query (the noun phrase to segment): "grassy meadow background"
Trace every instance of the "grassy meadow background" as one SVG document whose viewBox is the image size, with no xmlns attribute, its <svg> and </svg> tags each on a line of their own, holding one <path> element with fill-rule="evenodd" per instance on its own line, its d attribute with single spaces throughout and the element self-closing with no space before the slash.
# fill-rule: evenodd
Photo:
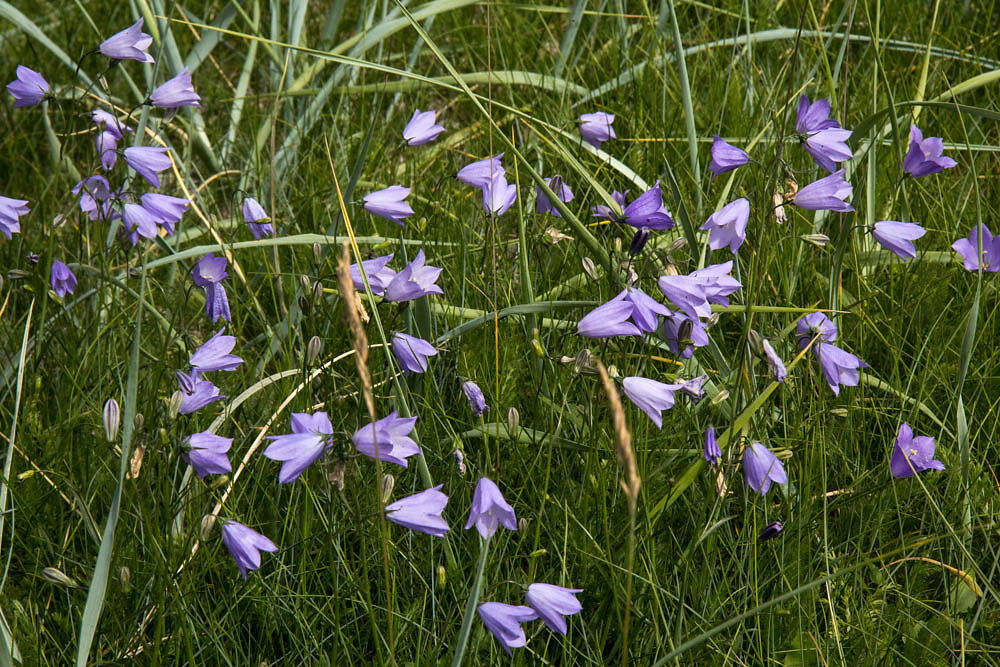
<svg viewBox="0 0 1000 667">
<path fill-rule="evenodd" d="M 0 195 L 30 201 L 20 234 L 0 239 L 3 279 L 0 295 L 0 449 L 9 473 L 0 492 L 0 600 L 5 636 L 26 664 L 437 664 L 451 661 L 475 571 L 480 537 L 463 529 L 478 477 L 496 480 L 524 526 L 493 536 L 480 599 L 521 604 L 521 586 L 542 581 L 585 590 L 564 638 L 533 622 L 514 664 L 938 665 L 1000 663 L 997 535 L 1000 336 L 996 274 L 967 272 L 948 246 L 980 221 L 999 233 L 1000 3 L 983 1 L 564 2 L 386 1 L 0 2 L 0 52 L 6 84 L 20 63 L 42 72 L 57 94 L 44 108 L 0 103 Z M 744 284 L 692 360 L 681 362 L 654 338 L 585 339 L 575 331 L 579 318 L 620 291 L 632 228 L 594 224 L 589 211 L 615 189 L 640 193 L 659 179 L 677 226 L 654 236 L 633 265 L 644 291 L 656 296 L 656 277 L 732 259 L 728 250 L 710 251 L 700 225 L 720 206 L 742 195 L 752 201 L 750 222 L 735 274 Z M 395 468 L 391 501 L 442 483 L 451 530 L 444 541 L 378 521 L 380 481 L 373 461 L 355 454 L 349 436 L 368 421 L 335 272 L 349 220 L 363 258 L 395 252 L 397 270 L 422 247 L 445 292 L 403 307 L 362 299 L 373 320 L 366 326 L 378 416 L 404 405 L 414 415 L 429 474 Z M 125 115 L 187 63 L 203 109 L 134 111 L 174 156 L 161 191 L 195 200 L 171 237 L 125 245 L 81 214 L 70 188 L 97 168 L 89 110 L 112 103 Z M 788 222 L 776 223 L 771 200 L 792 175 L 800 187 L 824 175 L 790 135 L 800 94 L 832 99 L 832 116 L 854 132 L 847 169 L 856 214 L 813 212 L 786 206 Z M 174 373 L 214 331 L 190 272 L 202 254 L 232 251 L 227 287 L 241 368 L 212 378 L 229 400 L 171 419 Z M 585 349 L 619 373 L 669 381 L 708 373 L 708 396 L 696 405 L 680 399 L 659 428 L 627 400 L 624 410 L 642 483 L 632 528 L 607 395 L 590 365 L 572 362 Z M 870 364 L 859 385 L 834 396 L 809 356 L 777 388 L 747 342 L 750 329 L 768 338 L 788 364 L 797 356 L 794 322 L 813 309 L 835 310 L 842 345 Z M 333 449 L 292 485 L 277 484 L 278 464 L 259 455 L 263 436 L 288 433 L 290 412 L 327 411 L 336 432 Z M 203 531 L 203 518 L 224 498 L 221 512 L 267 535 L 280 547 L 243 581 L 215 528 Z M 480 193 L 454 179 L 459 167 L 500 152 L 519 198 L 503 217 L 484 216 Z M 238 476 L 192 477 L 179 451 L 182 438 L 211 426 L 233 440 L 233 467 L 256 449 Z M 888 464 L 900 422 L 934 438 L 945 470 L 894 480 Z M 913 117 L 927 136 L 941 136 L 958 167 L 917 180 L 900 178 Z M 762 497 L 744 486 L 740 442 L 763 441 L 784 460 L 790 481 Z M 399 329 L 434 341 L 441 350 L 425 375 L 394 378 L 382 343 Z M 154 34 L 155 66 L 83 55 L 140 17 Z M 927 228 L 916 259 L 904 264 L 874 243 L 864 227 L 880 220 L 915 221 Z M 412 187 L 413 214 L 402 227 L 364 212 L 361 197 L 395 183 Z M 563 219 L 534 213 L 535 175 L 562 174 L 576 193 Z M 617 137 L 598 152 L 580 144 L 576 118 L 592 110 L 614 113 Z M 447 132 L 430 145 L 407 147 L 401 131 L 415 108 L 436 109 Z M 708 169 L 712 134 L 722 135 L 758 161 L 713 180 Z M 273 217 L 280 242 L 254 241 L 239 212 L 244 196 L 254 196 Z M 466 665 L 511 662 L 477 618 L 465 656 Z M 48 267 L 54 258 L 72 264 L 80 285 L 62 301 L 49 294 Z M 734 431 L 719 468 L 702 460 L 703 433 L 710 424 Z M 122 405 L 122 429 L 113 445 L 105 440 L 101 409 L 110 397 Z M 492 409 L 474 418 L 459 386 L 476 380 Z M 760 544 L 759 530 L 776 519 L 785 525 L 780 537 Z M 313 335 L 323 343 L 312 364 L 305 351 Z M 801 239 L 818 233 L 831 239 L 823 247 Z M 331 481 L 343 465 L 343 489 Z"/>
</svg>

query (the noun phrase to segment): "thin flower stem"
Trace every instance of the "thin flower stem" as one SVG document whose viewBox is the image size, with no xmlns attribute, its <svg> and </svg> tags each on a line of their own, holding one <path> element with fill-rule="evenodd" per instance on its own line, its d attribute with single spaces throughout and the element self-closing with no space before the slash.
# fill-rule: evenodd
<svg viewBox="0 0 1000 667">
<path fill-rule="evenodd" d="M 473 581 L 462 624 L 456 645 L 456 649 L 450 667 L 459 667 L 462 663 L 479 599 L 488 552 L 490 537 L 480 541 L 480 555 L 475 576 Z"/>
</svg>

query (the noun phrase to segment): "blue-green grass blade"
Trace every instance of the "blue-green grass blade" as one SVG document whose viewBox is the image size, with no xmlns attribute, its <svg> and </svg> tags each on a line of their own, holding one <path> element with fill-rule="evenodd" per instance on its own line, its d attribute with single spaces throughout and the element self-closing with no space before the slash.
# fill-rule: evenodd
<svg viewBox="0 0 1000 667">
<path fill-rule="evenodd" d="M 114 548 L 115 532 L 119 516 L 122 495 L 130 457 L 130 448 L 134 426 L 138 388 L 140 348 L 143 308 L 137 306 L 135 326 L 133 331 L 121 425 L 121 456 L 117 483 L 109 510 L 80 623 L 76 662 L 77 667 L 86 667 L 104 604 Z M 145 273 L 140 279 L 139 295 L 145 296 Z"/>
</svg>

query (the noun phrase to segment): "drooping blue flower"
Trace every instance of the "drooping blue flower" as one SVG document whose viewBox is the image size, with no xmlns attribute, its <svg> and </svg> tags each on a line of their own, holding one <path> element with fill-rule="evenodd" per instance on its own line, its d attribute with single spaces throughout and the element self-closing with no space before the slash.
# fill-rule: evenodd
<svg viewBox="0 0 1000 667">
<path fill-rule="evenodd" d="M 9 240 L 13 233 L 20 233 L 19 217 L 30 212 L 27 200 L 19 200 L 6 197 L 0 195 L 0 230 Z"/>
<path fill-rule="evenodd" d="M 467 380 L 462 383 L 461 388 L 467 399 L 474 416 L 479 416 L 490 409 L 485 400 L 484 394 L 478 385 L 471 380 Z"/>
<path fill-rule="evenodd" d="M 393 258 L 394 254 L 390 254 L 361 262 L 373 294 L 380 296 L 384 294 L 386 288 L 397 273 L 386 265 Z M 350 266 L 350 275 L 355 288 L 360 291 L 364 291 L 365 287 L 358 264 L 354 264 Z"/>
<path fill-rule="evenodd" d="M 246 197 L 242 204 L 242 212 L 244 219 L 254 238 L 259 240 L 263 236 L 267 235 L 269 236 L 274 235 L 274 229 L 270 221 L 270 218 L 258 201 L 251 197 Z"/>
<path fill-rule="evenodd" d="M 511 207 L 517 196 L 517 188 L 515 184 L 508 184 L 504 173 L 494 173 L 492 180 L 482 187 L 483 203 L 487 215 L 492 214 L 498 216 L 502 215 Z"/>
<path fill-rule="evenodd" d="M 52 289 L 58 294 L 60 298 L 64 298 L 67 293 L 73 293 L 77 284 L 77 278 L 66 264 L 58 260 L 53 260 L 50 270 L 50 284 Z"/>
<path fill-rule="evenodd" d="M 15 100 L 14 108 L 35 105 L 42 101 L 50 89 L 48 82 L 37 72 L 23 65 L 18 65 L 16 69 L 16 79 L 7 84 L 6 88 Z"/>
<path fill-rule="evenodd" d="M 421 145 L 432 141 L 438 137 L 446 128 L 436 123 L 436 119 L 437 111 L 432 110 L 422 111 L 416 109 L 403 131 L 403 137 L 406 141 L 408 145 L 413 146 Z"/>
<path fill-rule="evenodd" d="M 474 526 L 484 540 L 489 538 L 496 532 L 498 525 L 502 525 L 506 528 L 513 531 L 517 531 L 517 521 L 514 510 L 506 501 L 496 484 L 486 477 L 482 477 L 477 484 L 474 494 L 469 518 L 465 527 L 466 531 Z"/>
<path fill-rule="evenodd" d="M 501 153 L 495 157 L 488 158 L 470 163 L 461 169 L 457 174 L 457 178 L 464 183 L 473 187 L 482 188 L 490 184 L 495 175 L 506 173 L 501 163 L 501 159 L 505 153 Z"/>
<path fill-rule="evenodd" d="M 194 91 L 190 74 L 188 68 L 184 67 L 177 75 L 162 84 L 151 93 L 150 100 L 154 106 L 174 111 L 183 106 L 201 108 L 199 95 Z"/>
<path fill-rule="evenodd" d="M 521 605 L 512 605 L 496 602 L 484 602 L 478 606 L 477 612 L 486 627 L 500 642 L 508 655 L 512 655 L 511 649 L 525 646 L 527 640 L 521 623 L 538 619 L 537 613 L 529 607 Z"/>
<path fill-rule="evenodd" d="M 417 417 L 399 418 L 398 412 L 394 411 L 387 416 L 363 427 L 354 433 L 352 440 L 360 453 L 373 459 L 377 458 L 381 461 L 395 464 L 407 468 L 409 457 L 422 452 L 417 444 L 409 435 L 415 427 Z"/>
<path fill-rule="evenodd" d="M 831 127 L 810 133 L 805 136 L 803 145 L 819 166 L 829 172 L 833 172 L 837 169 L 836 163 L 851 159 L 854 155 L 845 141 L 850 138 L 852 131 L 838 127 Z"/>
<path fill-rule="evenodd" d="M 259 569 L 261 562 L 259 551 L 274 552 L 279 548 L 268 538 L 240 523 L 232 520 L 223 520 L 221 531 L 223 542 L 236 564 L 245 580 L 248 570 Z"/>
<path fill-rule="evenodd" d="M 707 373 L 687 380 L 681 381 L 678 391 L 688 397 L 692 403 L 698 403 L 705 395 L 704 385 L 708 378 Z"/>
<path fill-rule="evenodd" d="M 110 186 L 106 178 L 100 175 L 95 175 L 85 178 L 77 183 L 71 191 L 73 195 L 80 197 L 79 205 L 82 212 L 87 213 L 90 220 L 97 220 L 100 216 L 102 208 L 99 204 L 111 198 Z"/>
<path fill-rule="evenodd" d="M 916 223 L 889 221 L 881 221 L 874 224 L 872 231 L 872 235 L 881 246 L 897 255 L 904 262 L 916 256 L 916 250 L 913 241 L 920 238 L 926 234 L 926 230 Z"/>
<path fill-rule="evenodd" d="M 972 229 L 968 238 L 959 239 L 951 245 L 952 249 L 962 257 L 964 269 L 971 271 L 978 271 L 980 267 L 979 253 L 978 249 L 981 245 L 982 271 L 987 272 L 998 272 L 1000 268 L 1000 236 L 994 236 L 986 225 L 980 224 Z"/>
<path fill-rule="evenodd" d="M 109 131 L 101 131 L 96 134 L 95 139 L 95 146 L 102 168 L 106 171 L 111 170 L 115 165 L 117 161 L 117 142 L 120 137 Z"/>
<path fill-rule="evenodd" d="M 543 622 L 554 632 L 565 635 L 567 630 L 567 625 L 564 617 L 578 613 L 582 610 L 582 605 L 574 595 L 583 592 L 583 589 L 571 589 L 545 583 L 535 583 L 529 586 L 525 596 L 525 600 Z"/>
<path fill-rule="evenodd" d="M 623 192 L 617 191 L 612 191 L 611 196 L 612 200 L 618 205 L 617 211 L 605 205 L 599 205 L 592 208 L 592 216 L 599 219 L 616 222 L 622 219 L 622 211 L 624 211 L 629 190 Z"/>
<path fill-rule="evenodd" d="M 709 464 L 714 465 L 718 463 L 721 459 L 721 449 L 717 442 L 714 427 L 709 426 L 705 433 L 704 458 Z"/>
<path fill-rule="evenodd" d="M 668 309 L 635 287 L 627 287 L 610 301 L 598 307 L 583 317 L 578 324 L 578 330 L 581 335 L 593 338 L 601 338 L 621 335 L 638 336 L 656 331 L 659 326 L 659 316 L 668 316 L 672 313 Z"/>
<path fill-rule="evenodd" d="M 773 521 L 764 527 L 758 536 L 758 543 L 762 543 L 778 536 L 783 530 L 783 525 L 781 521 Z"/>
<path fill-rule="evenodd" d="M 934 459 L 935 441 L 933 437 L 925 436 L 914 436 L 912 429 L 906 422 L 900 425 L 890 462 L 891 474 L 897 478 L 906 478 L 929 469 L 944 470 L 945 467 L 941 461 Z"/>
<path fill-rule="evenodd" d="M 905 172 L 915 178 L 920 178 L 924 176 L 940 172 L 945 169 L 952 168 L 958 164 L 951 157 L 943 156 L 943 143 L 940 137 L 929 137 L 925 139 L 917 126 L 911 124 L 910 133 L 910 141 L 908 151 L 905 157 L 903 166 Z"/>
<path fill-rule="evenodd" d="M 443 485 L 439 485 L 419 493 L 408 496 L 386 506 L 385 511 L 386 518 L 393 522 L 410 529 L 437 537 L 442 537 L 450 528 L 441 515 L 448 501 L 448 497 L 440 490 Z"/>
<path fill-rule="evenodd" d="M 91 114 L 92 119 L 99 131 L 112 133 L 116 140 L 122 139 L 125 133 L 131 133 L 134 131 L 125 125 L 118 117 L 102 109 L 94 109 Z"/>
<path fill-rule="evenodd" d="M 146 192 L 140 198 L 142 207 L 147 212 L 171 235 L 174 233 L 174 225 L 179 222 L 187 207 L 191 204 L 191 200 L 153 192 Z"/>
<path fill-rule="evenodd" d="M 557 174 L 549 178 L 543 180 L 561 202 L 566 203 L 570 201 L 575 197 L 570 187 L 564 181 L 561 175 Z M 548 197 L 540 187 L 536 187 L 536 213 L 540 214 L 549 213 L 557 217 L 561 217 L 561 213 L 553 206 Z"/>
<path fill-rule="evenodd" d="M 617 138 L 613 125 L 616 115 L 603 112 L 589 113 L 581 114 L 579 118 L 580 124 L 579 130 L 582 137 L 586 142 L 599 149 L 603 142 Z"/>
<path fill-rule="evenodd" d="M 215 323 L 220 317 L 228 322 L 231 318 L 225 286 L 220 282 L 227 277 L 226 266 L 226 258 L 222 256 L 215 257 L 212 252 L 200 259 L 193 271 L 193 279 L 196 285 L 205 289 L 206 305 L 206 315 Z"/>
<path fill-rule="evenodd" d="M 160 188 L 160 181 L 157 173 L 170 167 L 172 163 L 167 153 L 169 149 L 165 147 L 135 146 L 124 149 L 123 153 L 125 160 L 131 168 L 137 172 L 155 188 Z"/>
<path fill-rule="evenodd" d="M 709 340 L 705 325 L 699 318 L 692 318 L 683 313 L 678 312 L 664 318 L 662 326 L 663 335 L 668 346 L 672 353 L 684 359 L 692 358 L 694 348 L 708 346 Z"/>
<path fill-rule="evenodd" d="M 427 357 L 437 355 L 438 351 L 433 345 L 425 340 L 398 331 L 393 337 L 391 343 L 393 354 L 399 362 L 405 373 L 424 373 L 428 368 Z"/>
<path fill-rule="evenodd" d="M 190 414 L 212 403 L 225 398 L 225 396 L 220 394 L 218 388 L 210 381 L 202 378 L 199 372 L 195 370 L 190 374 L 185 374 L 179 371 L 175 373 L 178 384 L 183 396 L 178 412 L 182 414 Z"/>
<path fill-rule="evenodd" d="M 438 267 L 425 265 L 425 252 L 421 249 L 413 260 L 391 279 L 386 286 L 383 296 L 388 301 L 395 302 L 408 301 L 431 294 L 443 294 L 442 288 L 435 283 L 442 269 Z"/>
<path fill-rule="evenodd" d="M 819 335 L 818 342 L 833 343 L 838 337 L 838 328 L 825 314 L 819 311 L 815 311 L 802 317 L 797 323 L 796 329 L 797 341 L 800 349 L 804 349 L 817 334 Z"/>
<path fill-rule="evenodd" d="M 153 63 L 155 59 L 145 51 L 152 43 L 152 37 L 142 32 L 143 19 L 141 17 L 136 23 L 110 37 L 100 44 L 99 51 L 107 57 L 115 59 L 130 59 L 146 63 Z"/>
<path fill-rule="evenodd" d="M 812 349 L 818 360 L 825 379 L 835 395 L 839 395 L 840 385 L 849 386 L 858 386 L 860 377 L 859 372 L 861 368 L 867 368 L 868 364 L 862 361 L 856 356 L 830 343 L 821 343 Z"/>
<path fill-rule="evenodd" d="M 807 96 L 801 95 L 797 112 L 796 131 L 801 134 L 806 134 L 840 126 L 835 120 L 829 119 L 830 107 L 830 101 L 827 97 L 812 104 Z"/>
<path fill-rule="evenodd" d="M 144 238 L 151 239 L 155 238 L 158 234 L 157 219 L 147 210 L 139 204 L 129 203 L 125 203 L 122 209 L 122 217 L 125 229 L 133 245 L 136 245 L 140 236 Z"/>
<path fill-rule="evenodd" d="M 308 467 L 322 456 L 330 445 L 333 429 L 326 412 L 319 411 L 314 414 L 302 413 L 293 413 L 291 419 L 292 433 L 268 437 L 272 442 L 262 454 L 271 460 L 283 462 L 279 475 L 279 483 L 290 483 L 296 480 Z"/>
<path fill-rule="evenodd" d="M 745 198 L 739 198 L 712 214 L 700 229 L 710 231 L 709 246 L 713 251 L 728 246 L 735 256 L 738 248 L 744 243 L 750 211 L 749 201 Z"/>
<path fill-rule="evenodd" d="M 630 401 L 646 413 L 657 427 L 662 429 L 662 410 L 668 410 L 674 406 L 675 402 L 674 393 L 682 386 L 678 384 L 667 384 L 646 378 L 634 376 L 625 378 L 622 384 L 624 392 Z"/>
<path fill-rule="evenodd" d="M 845 169 L 841 169 L 808 185 L 797 191 L 791 203 L 808 210 L 829 210 L 843 212 L 855 211 L 848 200 L 851 196 L 853 188 L 851 184 L 844 180 Z"/>
<path fill-rule="evenodd" d="M 621 222 L 637 228 L 646 228 L 654 230 L 667 230 L 674 226 L 674 222 L 662 201 L 662 192 L 658 181 L 655 185 L 624 207 Z"/>
<path fill-rule="evenodd" d="M 224 474 L 232 471 L 231 464 L 227 455 L 232 443 L 232 438 L 227 438 L 215 435 L 209 431 L 204 431 L 187 436 L 182 443 L 184 447 L 183 457 L 192 467 L 199 478 L 203 478 L 209 474 Z"/>
<path fill-rule="evenodd" d="M 734 170 L 750 161 L 745 151 L 728 143 L 717 135 L 713 135 L 713 144 L 711 150 L 712 158 L 709 167 L 715 177 L 723 173 Z"/>
<path fill-rule="evenodd" d="M 194 352 L 188 360 L 193 369 L 201 373 L 220 370 L 225 371 L 230 371 L 234 370 L 244 363 L 243 359 L 236 355 L 230 353 L 235 345 L 236 340 L 234 336 L 222 334 L 226 329 L 222 328 Z"/>
<path fill-rule="evenodd" d="M 746 485 L 764 496 L 773 482 L 783 484 L 788 482 L 787 474 L 781 461 L 766 447 L 759 442 L 753 442 L 744 450 L 743 461 Z"/>
<path fill-rule="evenodd" d="M 403 219 L 413 214 L 413 209 L 404 201 L 412 189 L 397 185 L 370 193 L 364 197 L 364 207 L 368 212 L 401 225 L 405 225 Z"/>
</svg>

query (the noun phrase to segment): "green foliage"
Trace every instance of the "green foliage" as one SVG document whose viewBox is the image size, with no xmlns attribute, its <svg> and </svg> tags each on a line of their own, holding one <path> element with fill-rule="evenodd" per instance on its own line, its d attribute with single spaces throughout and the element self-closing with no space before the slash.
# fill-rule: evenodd
<svg viewBox="0 0 1000 667">
<path fill-rule="evenodd" d="M 490 475 L 527 526 L 492 538 L 480 599 L 523 604 L 523 585 L 545 582 L 585 589 L 565 639 L 534 622 L 513 662 L 564 664 L 995 664 L 998 628 L 996 541 L 1000 307 L 994 274 L 967 273 L 948 247 L 981 220 L 1000 233 L 996 2 L 499 2 L 99 2 L 0 4 L 4 82 L 20 62 L 44 74 L 56 95 L 42 109 L 0 104 L 0 195 L 31 201 L 20 234 L 0 241 L 5 276 L 0 291 L 0 421 L 10 462 L 0 534 L 0 649 L 14 641 L 24 663 L 281 664 L 443 663 L 452 657 L 480 554 L 479 536 L 463 529 L 477 477 Z M 615 190 L 638 192 L 659 179 L 678 227 L 655 237 L 632 265 L 650 295 L 657 276 L 729 260 L 729 251 L 709 252 L 701 222 L 737 195 L 749 198 L 753 211 L 736 274 L 743 284 L 693 360 L 678 360 L 653 338 L 594 341 L 576 335 L 575 321 L 620 290 L 630 233 L 616 225 L 593 225 L 590 210 Z M 379 523 L 379 478 L 372 461 L 356 455 L 349 436 L 368 421 L 335 275 L 342 240 L 354 233 L 363 258 L 395 252 L 397 269 L 421 248 L 442 272 L 444 295 L 407 306 L 364 300 L 380 317 L 367 326 L 377 414 L 413 413 L 429 477 L 448 494 L 446 541 Z M 111 104 L 169 144 L 180 178 L 166 172 L 163 191 L 195 200 L 173 236 L 131 247 L 81 215 L 69 191 L 81 175 L 99 173 L 88 111 Z M 823 175 L 787 135 L 800 93 L 832 99 L 833 116 L 855 131 L 848 170 L 856 216 L 787 209 L 789 221 L 775 222 L 772 196 L 792 175 L 800 187 Z M 221 246 L 232 254 L 227 283 L 241 368 L 213 376 L 229 403 L 171 419 L 174 373 L 214 331 L 189 275 L 195 260 Z M 680 399 L 659 430 L 631 403 L 624 406 L 641 482 L 630 572 L 629 517 L 607 398 L 582 349 L 620 373 L 667 381 L 708 373 L 709 396 L 696 405 Z M 794 321 L 815 308 L 836 310 L 843 346 L 871 365 L 859 385 L 833 397 L 809 355 L 777 387 L 746 341 L 750 329 L 769 339 L 786 362 L 795 358 Z M 335 429 L 334 449 L 292 485 L 277 484 L 277 464 L 259 455 L 266 436 L 287 433 L 290 412 L 327 411 Z M 502 151 L 519 199 L 502 218 L 484 218 L 479 194 L 453 179 L 460 166 Z M 281 547 L 243 581 L 207 517 L 215 511 L 255 528 Z M 946 470 L 895 481 L 888 472 L 892 444 L 903 421 L 935 439 Z M 180 440 L 208 427 L 233 440 L 233 476 L 196 478 L 180 455 Z M 762 498 L 744 487 L 739 451 L 746 439 L 763 441 L 783 459 L 791 482 Z M 959 167 L 920 180 L 899 180 L 913 118 L 928 136 L 940 136 Z M 154 33 L 154 67 L 86 53 L 141 15 Z M 399 329 L 435 341 L 441 350 L 424 376 L 395 377 L 385 338 Z M 203 105 L 168 118 L 137 105 L 186 62 Z M 929 230 L 905 265 L 873 243 L 864 226 L 886 219 L 917 221 Z M 414 214 L 403 228 L 363 212 L 362 195 L 393 184 L 411 185 Z M 576 193 L 559 218 L 534 214 L 536 179 L 561 172 Z M 618 138 L 596 152 L 576 140 L 576 116 L 598 110 L 615 113 Z M 438 110 L 447 132 L 430 145 L 406 147 L 400 134 L 414 108 Z M 713 133 L 747 149 L 756 163 L 713 179 L 707 167 Z M 254 196 L 273 217 L 279 239 L 254 242 L 239 213 L 244 196 Z M 468 639 L 466 665 L 501 661 L 503 651 L 476 618 Z M 69 262 L 80 282 L 62 301 L 48 291 L 51 260 Z M 702 434 L 711 423 L 726 435 L 721 469 L 702 461 Z M 122 404 L 123 428 L 114 444 L 104 438 L 102 406 L 112 396 Z M 395 474 L 393 501 L 426 488 L 416 464 Z M 474 378 L 492 410 L 472 418 L 459 386 Z M 773 519 L 785 524 L 779 538 L 758 544 L 757 533 Z M 305 351 L 313 335 L 323 342 L 322 356 L 309 366 Z M 42 569 L 57 568 L 79 586 L 55 583 Z M 809 233 L 829 236 L 824 248 L 800 240 Z"/>
</svg>

